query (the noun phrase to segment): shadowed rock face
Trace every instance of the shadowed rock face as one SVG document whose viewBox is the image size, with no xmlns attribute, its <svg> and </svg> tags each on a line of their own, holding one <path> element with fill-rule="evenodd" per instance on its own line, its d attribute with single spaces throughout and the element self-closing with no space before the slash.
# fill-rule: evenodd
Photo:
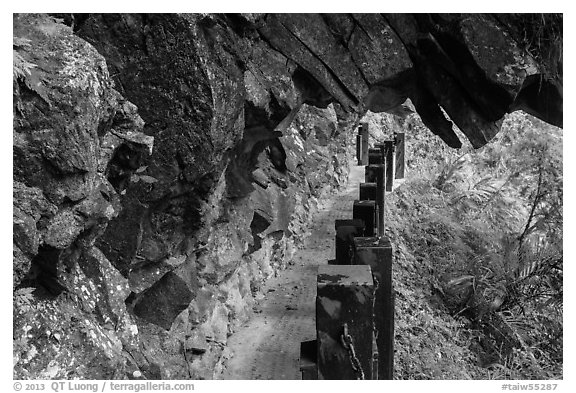
<svg viewBox="0 0 576 393">
<path fill-rule="evenodd" d="M 71 29 L 44 15 L 15 15 L 14 20 L 14 140 L 13 145 L 14 249 L 14 328 L 16 365 L 14 374 L 24 378 L 82 377 L 89 378 L 108 378 L 128 373 L 131 367 L 127 362 L 116 368 L 109 359 L 122 358 L 122 352 L 137 345 L 137 329 L 124 304 L 124 298 L 129 294 L 127 282 L 93 244 L 103 234 L 109 221 L 118 215 L 121 209 L 120 196 L 108 180 L 108 166 L 119 149 L 151 151 L 153 138 L 142 134 L 143 122 L 137 112 L 137 108 L 114 89 L 105 60 L 91 45 L 73 34 Z M 118 166 L 128 177 L 135 169 L 118 162 Z M 88 364 L 102 364 L 100 370 Z"/>
<path fill-rule="evenodd" d="M 223 14 L 211 15 L 141 14 L 63 14 L 59 16 L 14 15 L 14 62 L 13 213 L 15 378 L 189 378 L 212 378 L 224 357 L 227 336 L 250 315 L 254 297 L 263 281 L 287 264 L 319 199 L 345 182 L 355 126 L 366 110 L 399 114 L 408 97 L 429 129 L 454 148 L 462 145 L 452 127 L 456 124 L 476 148 L 485 144 L 498 132 L 503 114 L 520 108 L 554 125 L 562 125 L 561 62 L 548 62 L 521 49 L 518 19 L 487 15 L 315 14 Z"/>
</svg>

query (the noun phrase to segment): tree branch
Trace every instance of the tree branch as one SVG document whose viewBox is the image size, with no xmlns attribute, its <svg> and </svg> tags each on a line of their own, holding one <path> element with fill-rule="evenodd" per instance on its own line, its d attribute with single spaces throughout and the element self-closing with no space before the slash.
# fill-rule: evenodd
<svg viewBox="0 0 576 393">
<path fill-rule="evenodd" d="M 542 159 L 540 157 L 539 164 L 539 170 L 538 183 L 536 193 L 528 219 L 524 230 L 518 238 L 519 244 L 518 252 L 520 253 L 525 237 L 528 235 L 531 229 L 531 223 L 534 217 L 537 205 L 542 197 L 541 191 L 543 180 L 542 172 L 543 173 Z"/>
</svg>

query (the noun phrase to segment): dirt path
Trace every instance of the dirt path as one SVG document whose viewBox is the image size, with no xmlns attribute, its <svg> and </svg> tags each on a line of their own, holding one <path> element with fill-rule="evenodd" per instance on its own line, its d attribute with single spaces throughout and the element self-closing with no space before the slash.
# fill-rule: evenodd
<svg viewBox="0 0 576 393">
<path fill-rule="evenodd" d="M 335 257 L 334 244 L 335 233 L 334 224 L 335 219 L 352 218 L 352 210 L 353 200 L 358 198 L 358 185 L 364 178 L 364 166 L 352 166 L 348 187 L 324 203 L 313 219 L 310 236 L 306 239 L 304 248 L 297 251 L 294 257 L 294 264 L 279 273 L 278 277 L 270 279 L 263 290 L 266 295 L 257 308 L 260 312 L 255 314 L 251 320 L 229 338 L 228 345 L 233 354 L 226 364 L 226 369 L 219 379 L 267 380 L 300 379 L 299 364 L 300 342 L 315 339 L 315 307 L 317 266 Z"/>
</svg>

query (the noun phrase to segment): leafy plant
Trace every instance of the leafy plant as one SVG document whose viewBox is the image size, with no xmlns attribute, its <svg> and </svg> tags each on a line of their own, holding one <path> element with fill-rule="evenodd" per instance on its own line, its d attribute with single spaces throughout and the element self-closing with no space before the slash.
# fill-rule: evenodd
<svg viewBox="0 0 576 393">
<path fill-rule="evenodd" d="M 513 113 L 506 118 L 501 131 L 492 143 L 476 151 L 467 146 L 459 150 L 445 150 L 429 137 L 415 115 L 405 123 L 411 134 L 407 134 L 408 180 L 387 200 L 402 210 L 388 220 L 394 244 L 409 250 L 419 262 L 419 271 L 430 271 L 430 284 L 454 317 L 466 321 L 472 347 L 490 378 L 559 378 L 562 374 L 562 298 L 563 294 L 562 219 L 563 178 L 562 173 L 562 138 L 561 131 L 523 113 Z"/>
<path fill-rule="evenodd" d="M 21 37 L 13 37 L 13 83 L 23 82 L 25 86 L 41 98 L 50 106 L 52 105 L 42 79 L 41 75 L 37 70 L 37 65 L 25 59 L 25 58 L 20 52 L 26 52 L 26 50 L 31 48 L 31 40 Z"/>
<path fill-rule="evenodd" d="M 24 311 L 28 311 L 33 303 L 34 299 L 33 293 L 36 288 L 30 287 L 25 287 L 19 289 L 15 291 L 13 296 L 14 298 L 14 303 L 20 310 Z"/>
</svg>

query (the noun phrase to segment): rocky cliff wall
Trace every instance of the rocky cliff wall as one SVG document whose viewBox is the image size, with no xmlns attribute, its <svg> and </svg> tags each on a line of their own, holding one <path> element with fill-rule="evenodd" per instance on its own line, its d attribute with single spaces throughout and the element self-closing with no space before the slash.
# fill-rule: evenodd
<svg viewBox="0 0 576 393">
<path fill-rule="evenodd" d="M 549 63 L 522 49 L 513 19 L 503 21 L 491 15 L 265 15 L 85 14 L 14 15 L 14 175 L 14 378 L 212 378 L 226 354 L 226 339 L 249 316 L 261 283 L 289 263 L 293 251 L 305 235 L 310 213 L 324 197 L 346 181 L 356 124 L 366 111 L 399 113 L 400 105 L 409 97 L 425 123 L 451 147 L 461 145 L 452 128 L 456 124 L 476 147 L 485 144 L 498 131 L 500 119 L 506 112 L 521 108 L 554 124 L 561 124 L 561 62 Z"/>
</svg>

